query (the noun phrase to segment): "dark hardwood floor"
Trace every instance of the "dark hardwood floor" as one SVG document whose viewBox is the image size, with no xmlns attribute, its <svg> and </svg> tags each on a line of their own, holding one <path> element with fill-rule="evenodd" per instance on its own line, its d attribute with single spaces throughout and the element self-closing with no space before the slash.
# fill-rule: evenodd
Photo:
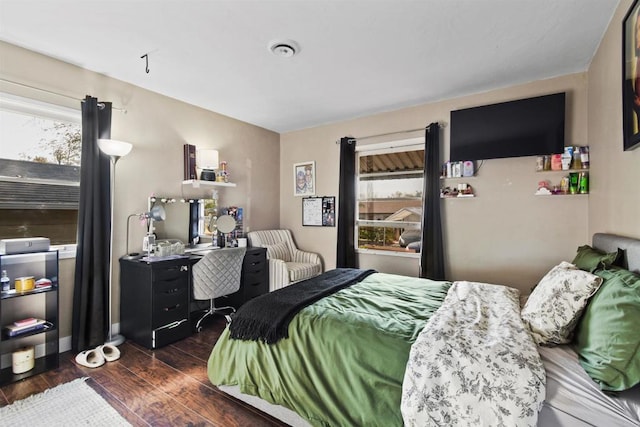
<svg viewBox="0 0 640 427">
<path fill-rule="evenodd" d="M 95 390 L 133 426 L 287 426 L 281 422 L 220 391 L 209 382 L 206 370 L 207 360 L 212 348 L 224 327 L 224 317 L 217 316 L 206 324 L 203 331 L 178 342 L 156 350 L 149 350 L 129 341 L 120 346 L 121 358 L 94 369 L 82 367 L 74 362 L 75 354 L 68 352 L 61 354 L 59 368 L 0 388 L 0 407 L 76 378 L 89 377 L 88 384 Z"/>
</svg>

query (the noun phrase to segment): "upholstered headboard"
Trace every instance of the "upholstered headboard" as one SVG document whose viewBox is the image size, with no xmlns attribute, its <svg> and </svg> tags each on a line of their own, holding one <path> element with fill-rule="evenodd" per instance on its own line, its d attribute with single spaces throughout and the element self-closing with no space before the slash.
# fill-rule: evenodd
<svg viewBox="0 0 640 427">
<path fill-rule="evenodd" d="M 629 270 L 640 274 L 640 239 L 636 239 L 617 235 L 602 233 L 596 233 L 593 237 L 593 247 L 606 252 L 611 252 L 615 251 L 619 248 L 623 250 L 625 255 L 623 266 Z"/>
</svg>

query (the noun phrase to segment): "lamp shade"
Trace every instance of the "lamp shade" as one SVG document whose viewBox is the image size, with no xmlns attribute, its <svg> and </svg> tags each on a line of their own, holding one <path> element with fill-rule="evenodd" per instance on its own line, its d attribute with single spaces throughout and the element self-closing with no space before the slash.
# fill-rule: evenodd
<svg viewBox="0 0 640 427">
<path fill-rule="evenodd" d="M 199 169 L 208 170 L 213 170 L 218 169 L 219 155 L 217 150 L 204 149 L 202 150 L 198 150 L 197 155 L 197 165 Z"/>
<path fill-rule="evenodd" d="M 132 148 L 132 144 L 127 142 L 109 139 L 98 139 L 98 146 L 100 150 L 105 154 L 111 156 L 121 157 L 126 156 L 130 152 Z"/>
<path fill-rule="evenodd" d="M 164 208 L 160 205 L 154 205 L 149 212 L 144 215 L 151 219 L 155 221 L 164 221 L 166 218 L 166 212 Z"/>
</svg>

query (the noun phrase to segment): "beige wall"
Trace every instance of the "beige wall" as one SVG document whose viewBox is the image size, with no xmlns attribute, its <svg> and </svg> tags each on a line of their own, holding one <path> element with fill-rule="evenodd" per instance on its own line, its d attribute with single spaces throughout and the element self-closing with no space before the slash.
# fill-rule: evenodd
<svg viewBox="0 0 640 427">
<path fill-rule="evenodd" d="M 78 101 L 0 82 L 0 90 L 67 106 L 79 108 L 79 100 L 88 94 L 113 103 L 114 107 L 126 108 L 127 114 L 113 111 L 112 138 L 133 142 L 134 147 L 131 153 L 117 163 L 114 232 L 114 255 L 118 257 L 125 254 L 126 217 L 130 214 L 146 211 L 148 197 L 153 194 L 176 197 L 210 197 L 210 191 L 183 188 L 181 184 L 183 177 L 182 150 L 185 143 L 193 144 L 200 148 L 214 148 L 219 150 L 221 160 L 228 160 L 231 181 L 238 183 L 236 188 L 224 188 L 219 191 L 221 204 L 243 206 L 245 210 L 245 227 L 252 229 L 273 228 L 279 225 L 279 134 L 177 101 L 93 72 L 4 43 L 0 43 L 0 78 L 14 81 L 74 97 Z M 61 336 L 71 335 L 72 292 L 74 263 L 69 259 L 60 262 L 61 292 Z M 114 263 L 114 321 L 119 320 L 119 267 L 116 259 Z M 143 231 L 132 219 L 131 228 L 130 249 L 140 249 Z"/>
<path fill-rule="evenodd" d="M 573 258 L 577 246 L 588 241 L 588 196 L 534 197 L 538 181 L 545 179 L 558 184 L 563 173 L 535 173 L 535 157 L 486 160 L 476 176 L 466 181 L 475 188 L 477 197 L 473 199 L 443 199 L 443 224 L 444 228 L 447 278 L 473 280 L 513 285 L 524 290 L 530 288 L 558 261 Z M 285 134 L 281 135 L 280 210 L 281 226 L 292 230 L 299 246 L 322 254 L 327 269 L 335 267 L 336 228 L 301 227 L 301 200 L 292 195 L 292 164 L 315 159 L 317 169 L 316 188 L 319 195 L 338 195 L 339 148 L 334 142 L 342 136 L 363 136 L 423 127 L 434 121 L 448 122 L 450 111 L 455 109 L 563 91 L 567 91 L 566 145 L 587 145 L 587 74 L 580 73 L 435 103 Z M 360 267 L 374 267 L 381 271 L 417 276 L 418 272 L 418 259 L 383 255 L 360 255 Z M 449 126 L 442 131 L 443 161 L 449 156 Z M 421 136 L 417 134 L 399 135 L 394 139 Z M 391 138 L 365 141 L 374 144 Z"/>
<path fill-rule="evenodd" d="M 589 203 L 589 233 L 600 232 L 608 232 L 640 238 L 640 148 L 630 151 L 623 151 L 622 116 L 622 87 L 621 83 L 622 43 L 621 24 L 627 11 L 632 4 L 632 0 L 622 0 L 602 41 L 589 69 L 588 90 L 589 95 L 588 122 L 588 139 L 595 160 L 592 169 L 593 181 Z"/>
</svg>

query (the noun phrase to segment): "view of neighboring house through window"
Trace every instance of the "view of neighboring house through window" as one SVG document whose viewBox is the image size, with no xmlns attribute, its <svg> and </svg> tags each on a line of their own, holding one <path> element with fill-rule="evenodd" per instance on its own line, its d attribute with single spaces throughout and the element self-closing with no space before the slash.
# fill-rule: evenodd
<svg viewBox="0 0 640 427">
<path fill-rule="evenodd" d="M 391 144 L 386 144 L 386 148 L 382 148 L 378 145 L 367 148 L 367 146 L 358 147 L 357 218 L 358 249 L 377 250 L 410 253 L 420 252 L 423 180 L 424 170 L 424 144 L 416 145 L 417 139 Z"/>
<path fill-rule="evenodd" d="M 81 111 L 0 93 L 0 238 L 48 237 L 52 245 L 67 245 L 76 243 L 81 151 Z"/>
</svg>

